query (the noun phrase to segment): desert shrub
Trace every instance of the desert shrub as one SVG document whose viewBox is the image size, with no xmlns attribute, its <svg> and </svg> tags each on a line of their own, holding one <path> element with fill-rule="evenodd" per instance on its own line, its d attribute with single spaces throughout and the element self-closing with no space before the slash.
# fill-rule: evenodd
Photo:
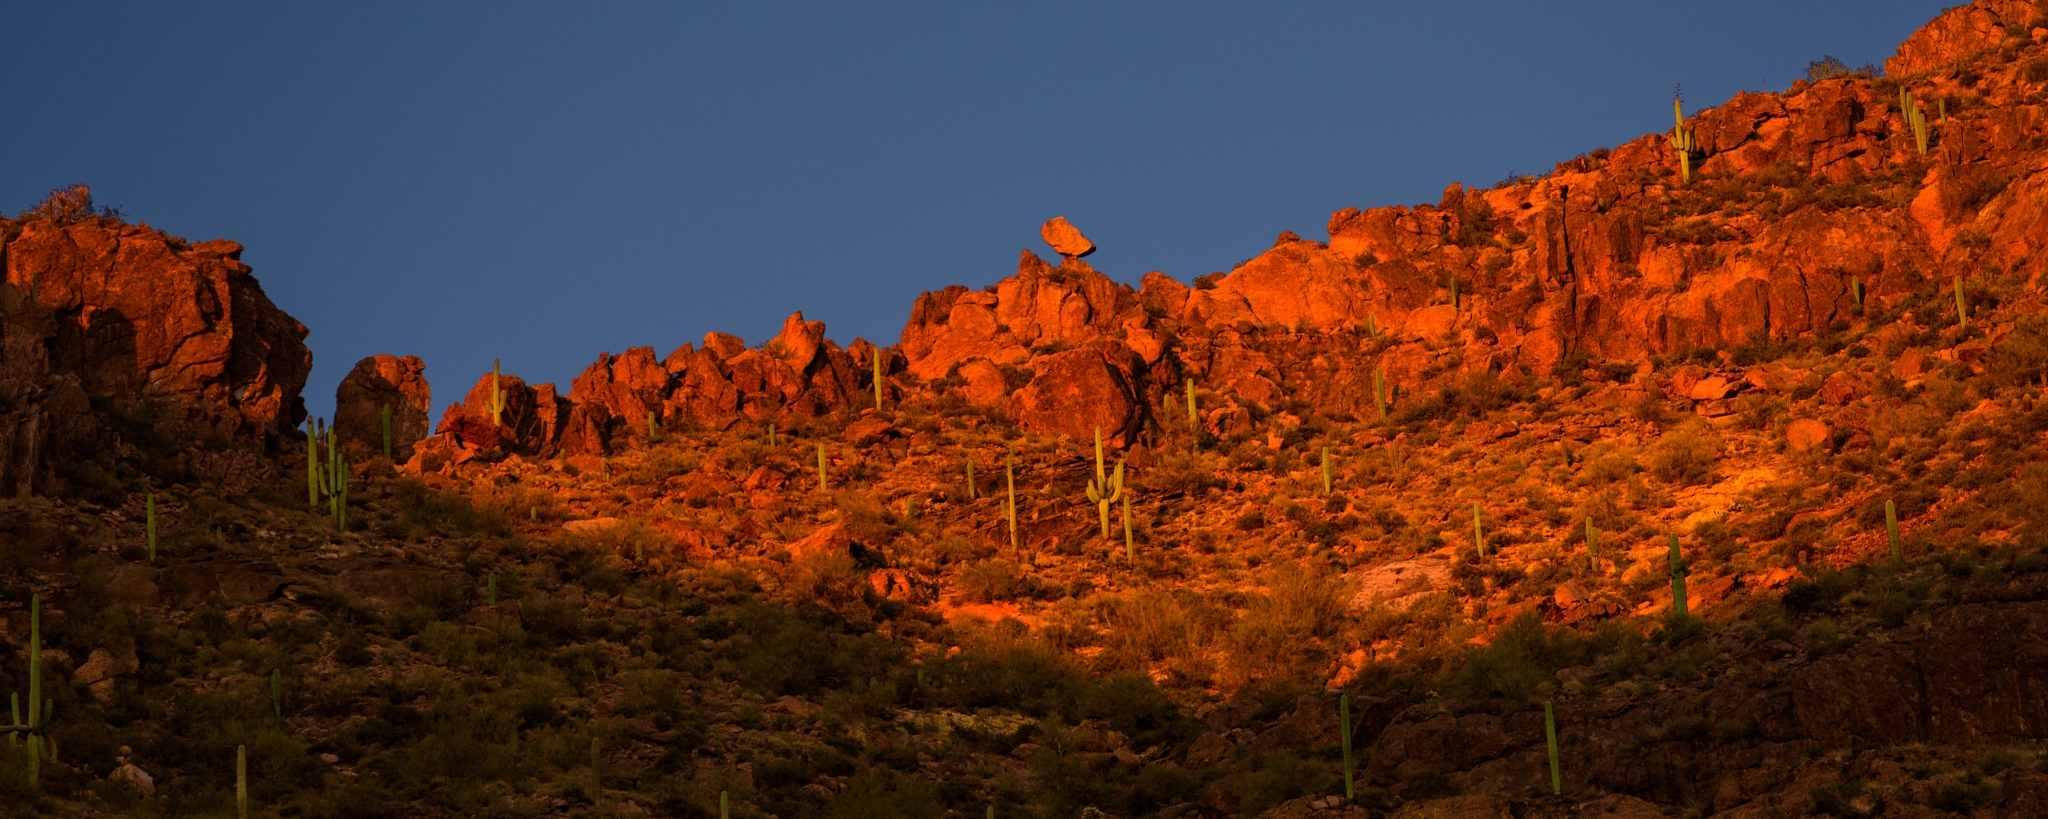
<svg viewBox="0 0 2048 819">
<path fill-rule="evenodd" d="M 400 512 L 395 531 L 384 532 L 390 536 L 420 538 L 431 536 L 446 537 L 478 536 L 509 537 L 512 532 L 510 520 L 502 515 L 488 515 L 479 511 L 467 497 L 456 493 L 435 491 L 418 478 L 400 477 L 391 485 Z"/>
<path fill-rule="evenodd" d="M 1685 486 L 1706 482 L 1711 476 L 1720 454 L 1718 445 L 1692 428 L 1682 428 L 1668 433 L 1659 440 L 1650 453 L 1646 466 L 1652 475 L 1665 482 Z"/>
<path fill-rule="evenodd" d="M 1345 610 L 1341 582 L 1289 563 L 1269 576 L 1267 592 L 1249 596 L 1245 610 L 1229 627 L 1222 640 L 1229 655 L 1227 673 L 1239 681 L 1263 678 L 1306 679 L 1319 675 L 1334 650 L 1328 643 L 1343 622 Z"/>
<path fill-rule="evenodd" d="M 1539 702 L 1555 687 L 1557 670 L 1591 663 L 1593 659 L 1642 642 L 1642 636 L 1619 623 L 1607 622 L 1591 635 L 1583 635 L 1569 628 L 1546 626 L 1537 612 L 1528 612 L 1509 624 L 1486 645 L 1472 649 L 1456 662 L 1446 684 L 1445 693 L 1472 699 L 1501 699 L 1517 705 Z"/>
<path fill-rule="evenodd" d="M 999 558 L 992 558 L 974 562 L 961 570 L 957 579 L 963 598 L 972 602 L 983 603 L 1021 599 L 1037 596 L 1044 591 L 1042 584 L 1024 573 L 1015 561 Z"/>
</svg>

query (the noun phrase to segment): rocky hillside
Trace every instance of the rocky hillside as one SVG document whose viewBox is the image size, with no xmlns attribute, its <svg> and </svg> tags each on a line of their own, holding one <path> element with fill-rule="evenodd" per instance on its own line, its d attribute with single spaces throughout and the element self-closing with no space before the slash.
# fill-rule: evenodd
<svg viewBox="0 0 2048 819">
<path fill-rule="evenodd" d="M 365 358 L 339 387 L 331 447 L 291 431 L 308 363 L 302 327 L 268 304 L 227 241 L 188 245 L 63 193 L 3 227 L 9 499 L 0 508 L 0 627 L 9 646 L 41 645 L 0 661 L 0 683 L 25 696 L 35 675 L 52 714 L 0 755 L 0 793 L 34 815 L 218 815 L 234 809 L 239 747 L 253 812 L 290 816 L 704 816 L 1701 817 L 2048 816 L 2048 654 L 2031 647 L 2048 624 L 2048 329 L 2041 278 L 2048 239 L 2048 10 L 1988 0 L 1943 12 L 1872 72 L 1823 63 L 1786 93 L 1741 95 L 1657 133 L 1483 191 L 1452 185 L 1438 204 L 1335 212 L 1324 243 L 1287 233 L 1257 258 L 1186 284 L 1152 272 L 1133 290 L 1087 265 L 1093 243 L 1061 218 L 1042 229 L 1058 265 L 1027 249 L 1013 278 L 919 295 L 898 345 L 837 344 L 799 313 L 760 345 L 716 332 L 661 357 L 649 346 L 603 356 L 565 389 L 487 372 L 430 428 L 427 364 L 407 356 Z M 314 482 L 340 458 L 350 481 L 336 500 Z"/>
</svg>

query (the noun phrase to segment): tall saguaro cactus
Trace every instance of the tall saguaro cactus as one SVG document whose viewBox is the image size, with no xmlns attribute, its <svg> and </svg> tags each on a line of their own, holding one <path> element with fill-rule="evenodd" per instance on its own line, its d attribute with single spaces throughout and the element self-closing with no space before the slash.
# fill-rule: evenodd
<svg viewBox="0 0 2048 819">
<path fill-rule="evenodd" d="M 1954 293 L 1956 308 L 1959 324 L 1959 330 L 1968 330 L 1968 313 L 1961 275 L 1953 278 Z"/>
<path fill-rule="evenodd" d="M 1551 782 L 1554 795 L 1561 795 L 1561 774 L 1553 704 L 1547 700 L 1544 705 L 1544 711 L 1546 742 L 1548 752 Z"/>
<path fill-rule="evenodd" d="M 1332 463 L 1329 448 L 1324 446 L 1321 451 L 1321 466 L 1322 494 L 1327 497 L 1333 493 L 1332 483 Z"/>
<path fill-rule="evenodd" d="M 1122 496 L 1122 527 L 1127 559 L 1131 564 L 1135 566 L 1135 547 L 1129 496 Z"/>
<path fill-rule="evenodd" d="M 1898 529 L 1898 517 L 1894 500 L 1888 499 L 1885 504 L 1885 515 L 1888 541 L 1892 562 L 1896 565 L 1903 565 L 1903 554 Z"/>
<path fill-rule="evenodd" d="M 247 819 L 249 805 L 249 797 L 247 785 L 247 754 L 245 745 L 238 745 L 236 759 L 236 794 L 237 814 L 240 819 Z"/>
<path fill-rule="evenodd" d="M 1902 119 L 1908 130 L 1912 131 L 1918 153 L 1923 156 L 1929 151 L 1929 135 L 1927 119 L 1925 112 L 1909 89 L 1900 87 L 1900 103 Z"/>
<path fill-rule="evenodd" d="M 1098 506 L 1103 540 L 1110 539 L 1109 509 L 1111 505 L 1122 498 L 1125 466 L 1121 458 L 1116 464 L 1113 475 L 1106 475 L 1101 433 L 1100 428 L 1095 428 L 1095 477 L 1086 490 L 1087 497 Z"/>
<path fill-rule="evenodd" d="M 1696 148 L 1696 144 L 1693 131 L 1685 127 L 1682 111 L 1682 100 L 1675 95 L 1673 100 L 1675 125 L 1669 141 L 1680 166 L 1682 184 L 1690 185 L 1690 176 L 1692 155 Z"/>
<path fill-rule="evenodd" d="M 1589 516 L 1584 522 L 1585 536 L 1589 561 L 1589 570 L 1598 571 L 1598 532 Z"/>
<path fill-rule="evenodd" d="M 1484 558 L 1486 551 L 1486 547 L 1481 518 L 1481 504 L 1475 501 L 1472 505 L 1472 515 L 1474 540 L 1478 555 Z"/>
<path fill-rule="evenodd" d="M 505 405 L 504 395 L 501 385 L 501 377 L 500 360 L 494 360 L 492 379 L 491 410 L 494 426 L 502 426 L 502 416 Z"/>
<path fill-rule="evenodd" d="M 1349 698 L 1348 693 L 1340 695 L 1339 709 L 1340 727 L 1340 740 L 1343 758 L 1345 799 L 1346 803 L 1356 803 L 1354 787 L 1355 773 L 1352 745 L 1352 736 L 1353 728 L 1350 716 Z"/>
<path fill-rule="evenodd" d="M 1195 386 L 1192 378 L 1188 378 L 1185 382 L 1187 412 L 1191 433 L 1200 434 L 1200 427 L 1196 401 Z"/>
<path fill-rule="evenodd" d="M 24 718 L 21 692 L 10 693 L 11 725 L 0 726 L 8 735 L 10 747 L 17 747 L 22 733 L 27 733 L 26 746 L 31 787 L 38 785 L 41 763 L 46 760 L 52 762 L 56 761 L 56 746 L 49 734 L 50 723 L 54 715 L 54 701 L 42 697 L 42 643 L 40 637 L 40 596 L 32 594 L 30 603 L 29 664 L 26 714 Z"/>
<path fill-rule="evenodd" d="M 1684 618 L 1689 616 L 1686 586 L 1686 580 L 1689 570 L 1681 551 L 1679 536 L 1673 533 L 1670 537 L 1670 576 L 1672 585 L 1674 612 L 1677 617 Z"/>
<path fill-rule="evenodd" d="M 1006 454 L 1005 467 L 1006 489 L 1006 499 L 1004 508 L 1012 551 L 1016 552 L 1019 547 L 1019 540 L 1017 520 L 1017 509 L 1014 476 L 1015 449 L 1011 448 Z"/>
<path fill-rule="evenodd" d="M 1375 368 L 1373 376 L 1373 394 L 1376 411 L 1379 419 L 1383 421 L 1387 419 L 1387 397 L 1384 368 Z"/>
<path fill-rule="evenodd" d="M 873 375 L 872 377 L 876 409 L 880 411 L 884 402 L 884 381 L 885 367 L 883 357 L 883 350 L 879 345 L 875 345 L 871 352 L 871 356 Z"/>
</svg>

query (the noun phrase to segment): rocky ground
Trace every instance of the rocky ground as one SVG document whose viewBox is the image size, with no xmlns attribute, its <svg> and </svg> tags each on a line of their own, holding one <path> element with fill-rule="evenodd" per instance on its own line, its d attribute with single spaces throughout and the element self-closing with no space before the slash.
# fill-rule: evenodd
<svg viewBox="0 0 2048 819">
<path fill-rule="evenodd" d="M 660 358 L 651 347 L 604 355 L 567 389 L 487 373 L 431 427 L 426 365 L 416 358 L 365 358 L 339 388 L 330 448 L 301 433 L 306 329 L 265 299 L 232 242 L 189 243 L 95 208 L 78 188 L 0 224 L 0 399 L 0 640 L 0 684 L 26 697 L 33 637 L 50 714 L 0 752 L 7 815 L 220 815 L 234 809 L 239 747 L 253 813 L 286 816 L 655 815 L 735 816 L 1779 817 L 2048 816 L 2048 655 L 2032 638 L 2048 630 L 2048 320 L 2043 317 L 2048 14 L 2025 2 L 1986 0 L 1947 11 L 1907 41 L 1880 77 L 1826 66 L 1784 94 L 1746 94 L 1685 120 L 1696 147 L 1681 168 L 1666 135 L 1651 135 L 1485 191 L 1453 185 L 1438 205 L 1334 213 L 1326 243 L 1286 234 L 1256 259 L 1185 285 L 1154 273 L 1133 290 L 1088 267 L 1090 242 L 1062 219 L 1044 229 L 1058 266 L 1026 250 L 1017 275 L 980 292 L 954 287 L 918 298 L 899 345 L 837 344 L 799 314 L 758 347 L 716 332 Z M 345 521 L 308 484 L 307 465 L 348 462 Z M 1924 150 L 1909 112 L 1931 111 Z"/>
</svg>

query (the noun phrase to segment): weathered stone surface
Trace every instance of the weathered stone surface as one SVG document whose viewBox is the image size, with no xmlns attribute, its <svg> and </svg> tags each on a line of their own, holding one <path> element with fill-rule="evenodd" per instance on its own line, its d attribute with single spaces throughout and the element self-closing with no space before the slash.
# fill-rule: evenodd
<svg viewBox="0 0 2048 819">
<path fill-rule="evenodd" d="M 2006 39 L 2005 26 L 2023 24 L 2041 16 L 2034 4 L 2025 0 L 1978 0 L 1978 2 L 1950 7 L 1909 36 L 1885 62 L 1885 73 L 1892 76 L 1907 76 L 1941 67 L 1997 45 Z"/>
<path fill-rule="evenodd" d="M 1088 255 L 1096 249 L 1093 243 L 1063 217 L 1054 217 L 1041 227 L 1041 236 L 1048 245 L 1065 258 L 1072 259 Z"/>
<path fill-rule="evenodd" d="M 1125 372 L 1117 367 L 1098 349 L 1088 348 L 1045 356 L 1032 362 L 1038 374 L 1011 398 L 1010 415 L 1023 428 L 1036 432 L 1092 439 L 1093 431 L 1100 428 L 1105 440 L 1121 445 L 1133 444 L 1142 418 L 1140 402 Z"/>
<path fill-rule="evenodd" d="M 1805 418 L 1791 421 L 1787 426 L 1786 433 L 1788 447 L 1797 452 L 1809 451 L 1825 444 L 1830 434 L 1830 430 L 1827 424 L 1817 419 Z"/>
<path fill-rule="evenodd" d="M 962 393 L 969 403 L 979 407 L 1000 408 L 1006 402 L 1011 392 L 1001 368 L 986 359 L 976 358 L 959 365 L 959 374 L 967 381 Z"/>
<path fill-rule="evenodd" d="M 99 410 L 134 413 L 147 398 L 157 422 L 193 440 L 209 437 L 256 449 L 278 449 L 305 415 L 300 395 L 311 366 L 305 327 L 272 304 L 240 258 L 242 247 L 225 239 L 193 244 L 142 225 L 128 225 L 92 210 L 89 191 L 80 186 L 53 193 L 49 200 L 15 220 L 0 218 L 1 256 L 8 287 L 0 288 L 0 407 L 0 494 L 26 494 L 51 481 L 50 459 L 101 455 L 106 428 Z"/>
<path fill-rule="evenodd" d="M 394 461 L 404 462 L 410 458 L 413 444 L 428 434 L 431 392 L 422 361 L 414 356 L 377 355 L 360 360 L 337 387 L 334 429 L 338 438 L 346 445 L 376 452 L 383 450 L 383 412 L 389 406 L 391 443 Z"/>
</svg>

